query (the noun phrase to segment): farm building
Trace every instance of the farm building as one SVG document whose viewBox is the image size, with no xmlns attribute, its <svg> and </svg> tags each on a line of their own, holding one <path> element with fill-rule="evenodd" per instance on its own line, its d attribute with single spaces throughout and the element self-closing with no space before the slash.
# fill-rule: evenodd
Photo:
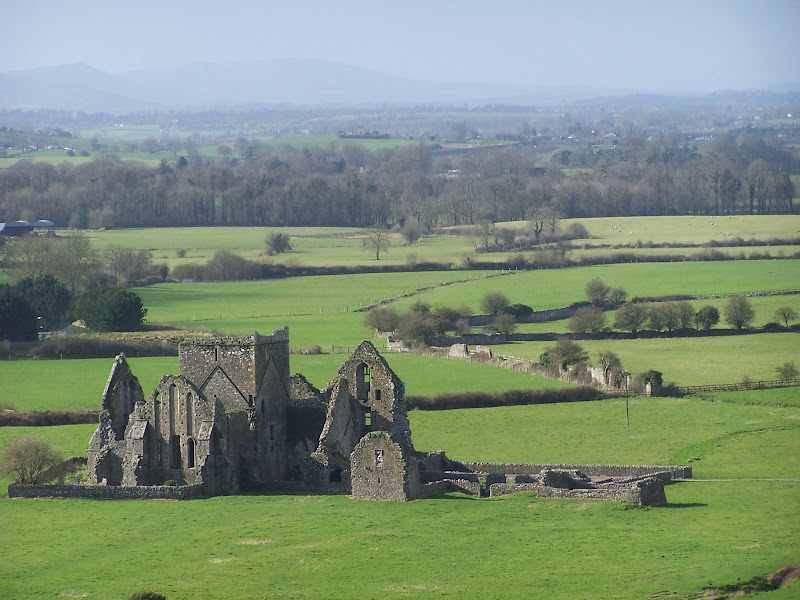
<svg viewBox="0 0 800 600">
<path fill-rule="evenodd" d="M 31 234 L 38 230 L 44 230 L 48 235 L 52 235 L 55 225 L 52 221 L 46 220 L 38 220 L 36 221 L 19 221 L 7 223 L 0 223 L 0 235 L 10 237 L 19 237 Z"/>
</svg>

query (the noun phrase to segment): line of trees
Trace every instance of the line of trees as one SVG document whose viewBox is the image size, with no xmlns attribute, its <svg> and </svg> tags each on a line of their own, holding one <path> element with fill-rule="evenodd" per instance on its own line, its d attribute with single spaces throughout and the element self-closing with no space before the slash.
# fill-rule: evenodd
<svg viewBox="0 0 800 600">
<path fill-rule="evenodd" d="M 700 149 L 671 143 L 668 138 L 651 141 L 628 135 L 614 152 L 562 151 L 545 168 L 537 167 L 535 149 L 511 147 L 432 159 L 425 144 L 369 151 L 355 144 L 301 149 L 286 147 L 276 152 L 265 148 L 243 159 L 208 160 L 196 154 L 154 167 L 109 156 L 76 166 L 22 161 L 0 172 L 0 220 L 46 218 L 71 227 L 136 227 L 222 225 L 370 226 L 376 223 L 414 223 L 426 230 L 433 226 L 534 219 L 545 208 L 564 218 L 637 215 L 794 213 L 792 174 L 800 170 L 797 153 L 749 133 L 736 138 L 724 133 Z M 593 168 L 593 173 L 566 177 L 561 169 L 576 163 Z"/>
</svg>

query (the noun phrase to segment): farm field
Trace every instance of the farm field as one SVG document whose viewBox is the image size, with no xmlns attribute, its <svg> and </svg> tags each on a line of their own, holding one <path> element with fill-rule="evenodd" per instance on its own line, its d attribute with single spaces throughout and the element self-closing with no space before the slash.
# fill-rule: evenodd
<svg viewBox="0 0 800 600">
<path fill-rule="evenodd" d="M 465 303 L 477 312 L 480 299 L 489 291 L 503 291 L 512 303 L 524 303 L 537 310 L 554 308 L 585 300 L 585 286 L 592 279 L 598 277 L 612 287 L 625 287 L 629 298 L 678 294 L 701 295 L 728 294 L 763 291 L 797 289 L 800 281 L 800 260 L 776 260 L 772 261 L 747 261 L 680 263 L 634 263 L 520 272 L 495 280 L 472 281 L 459 285 L 429 291 L 414 298 L 401 300 L 396 304 L 400 309 L 420 299 L 433 305 L 458 306 Z"/>
<path fill-rule="evenodd" d="M 685 462 L 693 466 L 697 480 L 667 486 L 668 506 L 634 511 L 625 503 L 538 499 L 528 492 L 485 501 L 454 493 L 408 503 L 355 501 L 341 496 L 240 496 L 181 502 L 150 501 L 0 500 L 5 534 L 15 539 L 14 550 L 0 546 L 0 589 L 9 597 L 52 597 L 123 598 L 139 588 L 157 590 L 173 600 L 198 597 L 261 598 L 267 585 L 270 598 L 373 597 L 389 598 L 474 597 L 477 588 L 483 598 L 645 598 L 654 593 L 677 598 L 709 586 L 736 583 L 798 561 L 800 550 L 800 408 L 751 405 L 693 399 L 632 399 L 630 428 L 625 426 L 624 401 L 410 413 L 414 442 L 419 449 L 446 448 L 450 456 L 478 460 L 590 460 L 598 462 L 653 463 Z M 46 433 L 60 451 L 71 455 L 91 435 L 92 425 L 51 428 Z M 797 585 L 763 598 L 796 598 Z M 0 447 L 8 441 L 7 431 L 0 431 Z"/>
<path fill-rule="evenodd" d="M 198 227 L 194 228 L 157 228 L 84 231 L 101 248 L 115 245 L 152 251 L 155 259 L 172 267 L 188 263 L 203 263 L 209 260 L 217 249 L 227 249 L 250 259 L 315 266 L 375 264 L 374 256 L 360 245 L 366 230 L 355 228 L 338 228 Z M 731 238 L 719 235 L 722 223 L 715 225 L 706 217 L 624 217 L 564 220 L 563 227 L 577 221 L 586 226 L 592 236 L 586 244 L 634 244 L 638 241 L 659 243 L 670 242 L 703 243 Z M 476 254 L 473 240 L 467 235 L 425 235 L 418 244 L 404 245 L 400 234 L 391 234 L 389 250 L 381 258 L 382 264 L 405 264 L 411 260 L 448 262 L 459 265 L 465 257 L 501 262 L 521 253 L 509 252 Z M 733 217 L 724 232 L 747 239 L 789 238 L 800 234 L 800 215 Z M 625 248 L 570 250 L 569 257 L 605 255 L 634 252 L 644 255 L 691 255 L 700 252 L 699 248 Z M 264 258 L 265 239 L 272 231 L 282 231 L 291 236 L 292 251 L 274 257 Z M 794 246 L 714 248 L 718 252 L 735 255 L 769 252 L 773 255 L 791 255 L 799 249 Z M 528 226 L 525 222 L 508 222 L 497 226 L 523 230 Z M 532 258 L 535 252 L 522 252 L 523 257 Z M 181 248 L 187 251 L 181 259 L 176 254 Z M 59 235 L 71 235 L 71 231 L 62 231 Z M 612 229 L 611 224 L 621 223 L 618 228 Z M 583 241 L 577 240 L 572 244 L 580 245 Z"/>
<path fill-rule="evenodd" d="M 746 374 L 754 381 L 777 379 L 775 367 L 791 360 L 800 365 L 800 346 L 797 333 L 770 333 L 723 337 L 619 340 L 582 340 L 578 343 L 588 352 L 591 360 L 596 362 L 598 353 L 609 349 L 618 355 L 624 368 L 633 373 L 654 369 L 663 372 L 664 383 L 673 382 L 681 386 L 741 382 Z M 500 346 L 494 346 L 493 351 L 498 354 L 537 360 L 542 352 L 552 342 L 513 342 Z"/>
<path fill-rule="evenodd" d="M 111 358 L 96 359 L 0 361 L 0 379 L 6 388 L 0 401 L 21 411 L 34 410 L 58 410 L 99 409 L 103 390 L 113 363 Z M 434 396 L 440 394 L 467 391 L 500 391 L 515 389 L 570 387 L 566 382 L 476 363 L 407 354 L 389 353 L 385 358 L 405 384 L 407 395 Z M 292 373 L 300 372 L 316 387 L 323 388 L 334 378 L 339 368 L 348 356 L 344 354 L 294 355 L 290 359 Z M 134 375 L 138 378 L 146 397 L 155 387 L 162 374 L 178 374 L 178 356 L 128 358 Z"/>
<path fill-rule="evenodd" d="M 147 320 L 152 323 L 165 323 L 191 329 L 201 327 L 230 334 L 242 334 L 254 331 L 268 333 L 285 325 L 289 325 L 292 348 L 306 348 L 313 345 L 340 345 L 354 347 L 363 340 L 372 338 L 373 332 L 363 324 L 364 314 L 354 310 L 422 288 L 449 282 L 461 282 L 491 274 L 491 272 L 467 272 L 449 271 L 441 272 L 346 275 L 290 278 L 281 280 L 252 282 L 160 284 L 136 289 L 148 310 Z"/>
<path fill-rule="evenodd" d="M 756 314 L 752 327 L 761 327 L 767 323 L 779 321 L 774 314 L 777 308 L 787 306 L 794 309 L 800 315 L 800 294 L 788 294 L 786 295 L 764 296 L 753 296 L 748 298 Z M 568 332 L 568 319 L 538 323 L 522 323 L 517 326 L 517 332 Z M 688 301 L 696 311 L 705 306 L 710 305 L 718 309 L 720 316 L 720 321 L 716 328 L 730 328 L 724 318 L 724 309 L 730 298 L 708 298 L 706 299 Z M 613 328 L 616 312 L 611 310 L 606 312 L 608 326 Z M 783 322 L 778 323 L 783 326 Z"/>
</svg>

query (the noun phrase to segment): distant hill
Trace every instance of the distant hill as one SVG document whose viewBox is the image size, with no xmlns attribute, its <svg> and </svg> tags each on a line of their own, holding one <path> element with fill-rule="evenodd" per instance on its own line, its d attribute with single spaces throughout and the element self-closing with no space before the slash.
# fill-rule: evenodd
<svg viewBox="0 0 800 600">
<path fill-rule="evenodd" d="M 139 110 L 238 107 L 252 105 L 289 104 L 309 106 L 344 105 L 352 106 L 417 104 L 422 103 L 448 104 L 500 102 L 541 101 L 546 98 L 559 101 L 597 95 L 598 91 L 573 86 L 569 89 L 527 89 L 521 86 L 500 86 L 451 82 L 429 82 L 407 79 L 379 72 L 321 60 L 299 59 L 263 60 L 225 64 L 203 63 L 128 72 L 112 75 L 83 64 L 62 65 L 0 74 L 0 109 L 31 108 L 48 108 L 80 111 L 121 113 Z"/>
<path fill-rule="evenodd" d="M 310 107 L 333 106 L 365 106 L 422 104 L 453 105 L 503 103 L 512 105 L 553 104 L 600 98 L 601 104 L 630 106 L 717 103 L 736 96 L 740 98 L 753 92 L 730 92 L 719 95 L 695 96 L 682 95 L 632 94 L 630 90 L 588 88 L 579 84 L 557 87 L 540 86 L 471 84 L 445 81 L 429 82 L 399 77 L 380 72 L 322 60 L 302 59 L 279 59 L 264 61 L 248 61 L 224 64 L 202 63 L 110 74 L 81 63 L 47 67 L 0 74 L 0 109 L 57 109 L 73 111 L 123 113 L 145 110 L 217 109 L 289 104 Z M 779 92 L 797 91 L 799 86 L 787 86 Z M 443 78 L 447 78 L 447 70 L 443 67 Z"/>
</svg>

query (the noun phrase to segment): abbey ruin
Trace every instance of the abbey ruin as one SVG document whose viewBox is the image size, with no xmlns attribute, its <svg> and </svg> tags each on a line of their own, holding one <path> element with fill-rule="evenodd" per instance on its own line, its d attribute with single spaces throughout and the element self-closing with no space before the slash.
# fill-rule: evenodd
<svg viewBox="0 0 800 600">
<path fill-rule="evenodd" d="M 664 481 L 691 476 L 691 469 L 683 467 L 470 463 L 451 460 L 441 451 L 425 453 L 414 450 L 406 406 L 404 385 L 371 343 L 365 341 L 349 356 L 327 387 L 320 391 L 299 374 L 290 377 L 288 327 L 270 334 L 185 341 L 179 345 L 179 375 L 164 375 L 147 398 L 123 354 L 116 357 L 103 394 L 99 424 L 89 444 L 87 458 L 89 485 L 41 486 L 37 489 L 11 486 L 8 494 L 31 496 L 76 496 L 94 498 L 181 498 L 249 493 L 350 494 L 353 498 L 404 501 L 446 491 L 462 491 L 477 496 L 496 496 L 518 491 L 536 491 L 541 497 L 571 497 L 628 500 L 642 504 L 665 504 Z"/>
</svg>

